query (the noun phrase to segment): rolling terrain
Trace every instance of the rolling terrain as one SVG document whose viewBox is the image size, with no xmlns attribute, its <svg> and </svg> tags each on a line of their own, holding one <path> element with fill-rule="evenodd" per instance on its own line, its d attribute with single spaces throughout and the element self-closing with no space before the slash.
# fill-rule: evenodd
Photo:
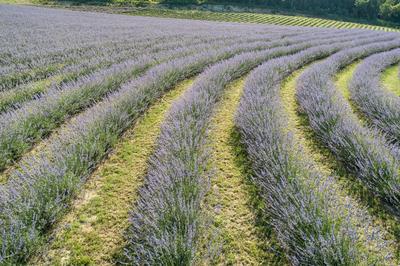
<svg viewBox="0 0 400 266">
<path fill-rule="evenodd" d="M 0 265 L 385 265 L 400 265 L 400 245 L 400 110 L 400 33 L 374 29 L 348 29 L 332 22 L 315 27 L 311 22 L 291 22 L 282 18 L 277 23 L 266 19 L 257 24 L 118 15 L 24 6 L 0 5 Z"/>
</svg>

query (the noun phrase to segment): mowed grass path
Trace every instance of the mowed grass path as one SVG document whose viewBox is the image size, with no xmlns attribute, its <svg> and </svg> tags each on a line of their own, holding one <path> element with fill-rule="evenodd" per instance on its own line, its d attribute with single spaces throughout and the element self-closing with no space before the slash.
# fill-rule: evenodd
<svg viewBox="0 0 400 266">
<path fill-rule="evenodd" d="M 384 87 L 385 88 L 391 91 L 397 95 L 400 96 L 400 86 L 399 69 L 399 65 L 397 64 L 388 68 L 384 71 L 383 71 L 381 79 Z"/>
<path fill-rule="evenodd" d="M 25 101 L 30 100 L 36 95 L 43 93 L 50 88 L 52 84 L 58 84 L 62 81 L 63 77 L 60 73 L 51 77 L 36 81 L 31 82 L 15 90 L 8 90 L 0 92 L 0 113 L 4 112 L 12 108 L 13 105 L 17 105 Z"/>
<path fill-rule="evenodd" d="M 75 201 L 72 209 L 56 227 L 54 239 L 49 248 L 45 250 L 39 259 L 35 258 L 32 263 L 42 265 L 109 265 L 114 264 L 124 245 L 123 234 L 128 225 L 128 216 L 136 197 L 136 192 L 142 183 L 147 167 L 147 162 L 155 147 L 163 119 L 175 99 L 182 95 L 185 90 L 191 86 L 193 79 L 189 79 L 181 83 L 163 97 L 146 112 L 133 127 L 126 132 L 119 142 L 110 156 L 92 175 Z"/>
<path fill-rule="evenodd" d="M 210 146 L 212 152 L 211 167 L 216 170 L 214 177 L 211 181 L 211 191 L 206 199 L 211 207 L 212 216 L 215 218 L 215 224 L 220 235 L 222 243 L 222 250 L 218 260 L 218 264 L 223 265 L 269 265 L 282 259 L 272 252 L 272 246 L 277 242 L 271 242 L 270 237 L 266 235 L 265 230 L 261 225 L 257 223 L 255 188 L 250 184 L 246 164 L 245 156 L 239 144 L 238 134 L 235 129 L 234 124 L 234 118 L 236 109 L 237 109 L 244 85 L 244 77 L 229 85 L 211 121 L 209 136 Z M 280 261 L 280 265 L 284 265 L 284 262 Z"/>
<path fill-rule="evenodd" d="M 336 87 L 340 93 L 349 104 L 353 112 L 348 115 L 353 115 L 355 119 L 359 120 L 359 121 L 363 126 L 367 126 L 367 123 L 366 118 L 359 109 L 356 104 L 352 101 L 351 96 L 351 94 L 349 88 L 349 84 L 353 76 L 356 69 L 361 62 L 361 60 L 358 61 L 353 63 L 345 67 L 339 72 L 337 74 L 334 79 L 334 82 Z"/>
</svg>

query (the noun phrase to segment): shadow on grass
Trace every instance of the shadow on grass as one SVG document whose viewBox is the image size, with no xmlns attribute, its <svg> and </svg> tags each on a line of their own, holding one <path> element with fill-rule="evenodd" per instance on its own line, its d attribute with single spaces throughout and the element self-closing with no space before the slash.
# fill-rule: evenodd
<svg viewBox="0 0 400 266">
<path fill-rule="evenodd" d="M 248 188 L 250 188 L 250 197 L 249 208 L 254 213 L 256 218 L 255 225 L 258 233 L 261 237 L 260 238 L 269 242 L 269 245 L 261 246 L 266 253 L 273 254 L 272 258 L 268 261 L 268 265 L 284 265 L 288 264 L 284 251 L 280 246 L 274 234 L 267 208 L 267 207 L 261 196 L 261 191 L 252 181 L 252 177 L 251 162 L 248 160 L 244 145 L 241 142 L 241 137 L 237 128 L 232 128 L 228 142 L 227 144 L 231 146 L 235 156 L 234 162 L 237 168 L 241 170 L 241 174 Z"/>
</svg>

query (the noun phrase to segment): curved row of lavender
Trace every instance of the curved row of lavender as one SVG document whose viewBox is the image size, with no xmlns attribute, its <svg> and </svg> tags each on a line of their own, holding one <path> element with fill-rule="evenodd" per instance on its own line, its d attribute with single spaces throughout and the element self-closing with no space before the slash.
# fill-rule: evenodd
<svg viewBox="0 0 400 266">
<path fill-rule="evenodd" d="M 359 65 L 355 71 L 349 86 L 352 100 L 356 103 L 358 107 L 368 118 L 371 123 L 387 134 L 389 141 L 399 144 L 400 142 L 400 98 L 394 93 L 382 87 L 381 78 L 382 73 L 387 67 L 400 63 L 400 49 L 396 49 L 391 51 L 377 54 L 371 56 L 366 59 Z"/>
<path fill-rule="evenodd" d="M 226 23 L 211 25 L 211 23 L 193 22 L 190 25 L 167 19 L 135 18 L 123 16 L 104 15 L 92 13 L 76 12 L 69 12 L 28 7 L 0 6 L 1 17 L 0 22 L 2 26 L 0 48 L 1 78 L 5 78 L 4 83 L 0 82 L 0 88 L 12 87 L 27 79 L 35 79 L 35 72 L 42 73 L 45 77 L 48 73 L 47 68 L 61 67 L 100 54 L 107 55 L 116 51 L 123 51 L 147 41 L 156 39 L 159 43 L 186 36 L 197 39 L 210 34 L 210 29 L 216 36 L 233 35 L 238 37 L 249 32 L 260 33 L 268 31 L 272 33 L 280 30 L 275 27 L 265 27 L 245 25 L 230 25 Z M 17 26 L 18 31 L 14 31 Z"/>
<path fill-rule="evenodd" d="M 384 207 L 396 217 L 400 217 L 400 185 L 398 153 L 380 135 L 373 131 L 363 127 L 355 116 L 349 104 L 337 90 L 331 78 L 339 69 L 360 58 L 376 53 L 400 47 L 400 39 L 394 39 L 393 41 L 379 42 L 371 45 L 367 45 L 342 51 L 311 67 L 300 77 L 297 86 L 297 98 L 302 110 L 307 115 L 310 125 L 322 143 L 328 147 L 343 164 L 349 172 L 353 174 L 380 200 Z"/>
<path fill-rule="evenodd" d="M 208 123 L 214 107 L 227 84 L 237 78 L 242 76 L 263 61 L 270 59 L 274 49 L 263 52 L 255 52 L 239 55 L 216 65 L 204 72 L 186 93 L 171 109 L 162 127 L 156 151 L 150 160 L 150 166 L 143 186 L 139 191 L 139 199 L 134 205 L 130 220 L 131 224 L 126 235 L 128 244 L 125 250 L 126 263 L 137 265 L 192 265 L 198 261 L 211 259 L 201 249 L 207 230 L 205 224 L 206 219 L 201 207 L 208 188 L 209 179 L 212 175 L 207 168 L 209 156 L 205 148 Z M 290 234 L 294 239 L 307 238 L 308 250 L 302 253 L 304 245 L 296 246 L 298 253 L 293 256 L 289 253 L 290 260 L 295 264 L 324 262 L 331 264 L 347 265 L 363 255 L 356 253 L 353 239 L 346 236 L 351 230 L 346 227 L 338 234 L 341 224 L 335 221 L 338 213 L 330 215 L 328 220 L 325 216 L 318 216 L 320 210 L 324 211 L 326 204 L 313 213 L 317 217 L 313 235 L 307 235 L 307 231 L 297 229 L 297 234 Z M 303 46 L 303 50 L 313 46 L 331 43 L 319 49 L 311 48 L 315 55 L 308 53 L 301 54 L 303 60 L 293 62 L 298 67 L 305 62 L 331 53 L 345 47 L 358 45 L 359 41 L 351 42 L 352 38 L 344 37 L 328 40 L 316 35 L 308 37 L 316 40 L 310 41 L 308 46 Z M 263 131 L 261 123 L 252 123 L 252 127 L 246 129 L 252 132 Z M 297 52 L 296 46 L 276 50 L 284 51 L 288 54 Z M 281 237 L 287 237 L 289 226 L 280 228 Z M 282 219 L 287 224 L 291 222 L 292 217 L 282 216 L 276 219 Z M 239 109 L 240 114 L 252 116 L 252 111 Z M 281 244 L 294 245 L 298 243 L 283 240 Z M 303 211 L 298 205 L 298 210 L 291 208 L 288 212 Z M 283 202 L 279 201 L 270 205 L 277 207 Z M 319 195 L 308 194 L 317 198 L 324 194 L 322 190 Z M 298 219 L 306 218 L 307 224 L 311 221 L 301 214 Z M 275 73 L 279 75 L 285 73 L 280 70 Z M 314 203 L 312 208 L 320 207 Z M 289 195 L 279 194 L 284 197 Z M 335 46 L 332 43 L 340 43 Z M 291 225 L 296 226 L 294 221 Z"/>
<path fill-rule="evenodd" d="M 242 75 L 268 58 L 294 53 L 316 45 L 333 42 L 335 38 L 344 41 L 353 36 L 361 37 L 358 44 L 394 39 L 392 35 L 381 33 L 370 38 L 368 31 L 348 31 L 242 24 L 146 18 L 53 10 L 30 7 L 0 6 L 0 73 L 5 73 L 2 88 L 19 90 L 16 85 L 53 75 L 65 64 L 67 69 L 84 66 L 95 66 L 93 74 L 44 93 L 40 98 L 26 103 L 15 111 L 0 117 L 5 129 L 15 134 L 8 143 L 32 144 L 62 123 L 70 114 L 78 115 L 62 126 L 57 134 L 51 135 L 35 153 L 27 154 L 10 173 L 8 181 L 0 185 L 0 264 L 22 264 L 45 242 L 47 231 L 68 208 L 69 204 L 93 170 L 115 144 L 122 132 L 133 124 L 154 101 L 182 80 L 197 74 L 210 65 L 234 56 L 239 53 L 244 53 L 207 71 L 197 85 L 207 94 L 194 94 L 182 102 L 182 115 L 190 116 L 195 125 L 205 128 L 208 120 L 201 117 L 211 115 L 212 108 L 227 82 Z M 186 143 L 191 151 L 202 153 L 204 135 L 192 135 L 199 145 L 192 147 Z M 131 248 L 139 253 L 130 256 L 133 260 L 140 261 L 141 248 L 133 240 Z M 188 189 L 201 189 L 193 197 L 201 200 L 203 184 L 194 182 Z M 122 57 L 135 55 L 134 49 L 142 46 L 145 52 L 138 59 Z M 190 106 L 199 108 L 201 116 L 186 114 L 184 110 L 191 111 Z M 201 173 L 205 162 L 192 156 L 200 168 L 195 173 Z M 111 55 L 108 64 L 97 67 L 96 63 Z M 193 250 L 189 244 L 188 250 L 188 261 L 192 261 Z M 190 243 L 197 244 L 196 235 L 189 235 Z M 205 101 L 206 106 L 197 106 L 194 100 Z M 188 232 L 196 232 L 197 220 L 196 220 Z M 337 240 L 345 246 L 349 246 L 346 238 Z M 193 217 L 199 217 L 199 209 L 193 209 Z M 179 39 L 188 44 L 187 48 L 179 44 Z M 198 128 L 189 128 L 191 133 L 196 134 Z M 195 40 L 210 40 L 207 45 Z M 172 163 L 168 169 L 179 171 Z M 221 75 L 213 74 L 212 69 L 219 70 Z M 179 105 L 170 114 L 179 113 Z M 39 136 L 31 143 L 29 138 L 35 135 Z M 21 151 L 17 156 L 11 154 L 10 159 L 23 155 Z M 341 261 L 353 258 L 346 254 Z M 19 125 L 12 129 L 6 129 L 10 125 Z M 153 44 L 161 49 L 151 50 Z M 37 112 L 37 116 L 23 115 Z M 166 54 L 167 48 L 172 50 L 170 54 Z M 199 201 L 193 200 L 194 208 Z M 98 59 L 90 57 L 99 54 Z M 7 144 L 1 148 L 10 149 Z M 324 40 L 306 41 L 319 38 Z M 145 230 L 142 236 L 147 239 Z M 59 28 L 65 29 L 61 34 Z M 166 46 L 160 44 L 164 41 Z M 55 72 L 51 70 L 55 66 Z"/>
<path fill-rule="evenodd" d="M 17 159 L 35 143 L 48 134 L 70 116 L 80 112 L 103 98 L 109 93 L 118 90 L 126 82 L 136 77 L 141 74 L 152 65 L 179 58 L 192 55 L 197 52 L 229 46 L 233 44 L 228 37 L 225 41 L 221 41 L 207 45 L 200 44 L 183 48 L 172 49 L 158 53 L 145 55 L 137 58 L 113 65 L 111 67 L 82 78 L 76 82 L 71 82 L 60 88 L 57 87 L 49 91 L 39 99 L 30 101 L 20 108 L 0 115 L 0 147 L 3 152 L 0 156 L 0 170 L 2 170 L 8 165 Z M 242 49 L 248 49 L 269 46 L 268 42 L 257 42 L 253 43 L 245 43 L 241 45 Z"/>
<path fill-rule="evenodd" d="M 384 249 L 368 253 L 369 246 L 377 246 L 371 243 L 377 241 L 385 246 L 385 240 L 378 230 L 371 233 L 373 239 L 366 239 L 360 236 L 356 227 L 362 227 L 361 231 L 367 233 L 372 219 L 363 211 L 349 201 L 340 202 L 331 179 L 323 176 L 315 170 L 314 163 L 301 152 L 301 147 L 296 147 L 285 117 L 285 111 L 280 97 L 280 91 L 283 79 L 291 73 L 305 65 L 334 53 L 341 49 L 358 45 L 356 43 L 339 41 L 332 44 L 313 47 L 291 56 L 283 57 L 267 62 L 253 71 L 247 79 L 236 117 L 236 124 L 252 165 L 253 175 L 253 180 L 261 190 L 261 194 L 266 205 L 265 211 L 269 214 L 272 225 L 280 243 L 285 250 L 289 260 L 294 265 L 353 265 L 365 263 L 371 265 L 390 258 L 394 255 Z"/>
<path fill-rule="evenodd" d="M 62 82 L 75 79 L 83 75 L 88 74 L 99 69 L 111 66 L 113 64 L 123 62 L 127 58 L 131 58 L 136 56 L 140 56 L 144 53 L 152 53 L 170 49 L 175 49 L 179 47 L 185 47 L 189 45 L 199 44 L 219 39 L 223 40 L 229 37 L 233 40 L 239 41 L 241 37 L 229 34 L 225 35 L 215 36 L 209 35 L 191 36 L 174 35 L 162 38 L 142 39 L 136 40 L 131 42 L 129 41 L 122 42 L 123 45 L 116 44 L 108 46 L 103 45 L 96 49 L 90 49 L 90 54 L 80 52 L 75 60 L 68 60 L 53 66 L 48 62 L 44 70 L 34 70 L 40 71 L 41 75 L 32 74 L 32 69 L 27 70 L 28 74 L 19 70 L 11 69 L 11 75 L 4 75 L 0 81 L 3 91 L 8 91 L 17 89 L 20 90 L 32 84 L 36 79 L 45 78 L 50 78 L 56 75 L 63 75 Z M 7 84 L 8 80 L 16 84 Z M 17 76 L 13 75 L 12 72 L 18 72 Z M 50 58 L 55 58 L 51 54 Z M 31 63 L 28 67 L 32 68 Z"/>
<path fill-rule="evenodd" d="M 150 160 L 150 167 L 145 178 L 145 185 L 139 190 L 139 200 L 135 205 L 130 219 L 131 224 L 126 237 L 128 244 L 125 250 L 127 262 L 134 265 L 193 265 L 198 259 L 198 255 L 205 226 L 201 207 L 208 185 L 208 178 L 210 174 L 207 169 L 208 163 L 208 154 L 205 148 L 208 122 L 215 106 L 228 83 L 242 76 L 260 63 L 273 57 L 277 57 L 309 47 L 311 45 L 290 45 L 290 46 L 271 49 L 265 51 L 244 53 L 222 62 L 210 68 L 202 74 L 180 100 L 174 104 L 163 123 L 156 151 Z"/>
<path fill-rule="evenodd" d="M 14 109 L 18 109 L 26 101 L 39 98 L 48 91 L 52 89 L 62 89 L 71 85 L 69 84 L 81 80 L 90 79 L 90 75 L 110 67 L 113 65 L 122 63 L 130 60 L 135 57 L 141 57 L 145 54 L 155 54 L 153 60 L 161 61 L 155 56 L 163 51 L 175 50 L 179 48 L 188 48 L 197 45 L 204 45 L 218 40 L 222 41 L 227 38 L 231 38 L 233 42 L 238 41 L 237 38 L 221 37 L 214 38 L 210 36 L 202 36 L 202 38 L 196 39 L 191 38 L 187 40 L 183 38 L 176 40 L 172 38 L 162 43 L 152 42 L 148 41 L 146 46 L 140 47 L 132 47 L 119 51 L 118 49 L 112 54 L 108 54 L 107 57 L 101 56 L 97 54 L 88 61 L 84 62 L 80 61 L 79 64 L 70 66 L 64 69 L 64 71 L 57 72 L 57 76 L 61 76 L 60 80 L 55 81 L 47 88 L 38 91 L 37 86 L 34 82 L 27 83 L 11 89 L 0 92 L 0 113 Z M 47 78 L 57 78 L 53 75 Z"/>
<path fill-rule="evenodd" d="M 85 111 L 64 128 L 60 133 L 49 140 L 45 149 L 24 159 L 19 166 L 11 175 L 8 183 L 0 186 L 0 222 L 2 226 L 2 245 L 1 256 L 2 260 L 8 262 L 23 261 L 36 249 L 43 239 L 43 233 L 65 210 L 69 201 L 75 194 L 96 165 L 106 154 L 113 145 L 122 131 L 128 127 L 148 106 L 156 98 L 179 81 L 201 71 L 206 65 L 247 50 L 258 50 L 250 44 L 227 47 L 222 49 L 205 51 L 195 55 L 169 61 L 151 69 L 142 77 L 123 85 L 121 89 L 112 94 L 104 101 Z M 298 44 L 299 49 L 304 45 Z"/>
</svg>

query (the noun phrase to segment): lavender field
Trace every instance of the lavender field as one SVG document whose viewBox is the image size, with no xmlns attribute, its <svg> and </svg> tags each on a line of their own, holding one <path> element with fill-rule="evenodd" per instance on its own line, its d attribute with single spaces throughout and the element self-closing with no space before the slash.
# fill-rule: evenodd
<svg viewBox="0 0 400 266">
<path fill-rule="evenodd" d="M 400 33 L 354 29 L 337 29 L 216 22 L 116 15 L 23 6 L 0 5 L 0 265 L 400 265 Z"/>
</svg>

